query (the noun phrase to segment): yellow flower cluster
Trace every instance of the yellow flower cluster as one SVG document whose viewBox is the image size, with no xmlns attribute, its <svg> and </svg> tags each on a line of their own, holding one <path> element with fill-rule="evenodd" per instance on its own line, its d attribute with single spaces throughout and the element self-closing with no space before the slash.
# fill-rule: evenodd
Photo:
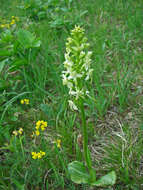
<svg viewBox="0 0 143 190">
<path fill-rule="evenodd" d="M 10 24 L 2 24 L 1 23 L 0 28 L 10 28 Z"/>
<path fill-rule="evenodd" d="M 16 131 L 13 131 L 13 133 L 16 137 L 19 133 L 19 135 L 22 135 L 23 131 L 23 129 L 21 127 L 18 131 L 14 130 Z"/>
<path fill-rule="evenodd" d="M 30 153 L 32 154 L 32 158 L 35 159 L 41 159 L 44 155 L 45 157 L 45 152 L 44 152 L 41 151 L 37 153 L 35 152 Z"/>
<path fill-rule="evenodd" d="M 12 16 L 11 18 L 17 20 L 15 21 L 19 21 L 19 17 Z"/>
<path fill-rule="evenodd" d="M 56 147 L 61 148 L 61 141 L 62 140 L 58 139 L 55 141 L 53 142 L 58 146 Z"/>
<path fill-rule="evenodd" d="M 44 131 L 47 126 L 47 122 L 42 120 L 40 120 L 36 122 L 36 128 L 35 126 L 36 130 L 35 133 L 38 137 L 40 135 L 40 131 L 39 131 L 41 128 L 41 131 Z"/>
<path fill-rule="evenodd" d="M 13 25 L 16 24 L 17 21 L 19 21 L 19 18 L 14 16 L 12 16 L 11 19 L 10 23 L 2 24 L 1 23 L 0 28 L 11 28 L 9 27 Z"/>
<path fill-rule="evenodd" d="M 24 104 L 28 105 L 29 103 L 29 99 L 23 99 L 19 102 L 22 104 Z"/>
</svg>

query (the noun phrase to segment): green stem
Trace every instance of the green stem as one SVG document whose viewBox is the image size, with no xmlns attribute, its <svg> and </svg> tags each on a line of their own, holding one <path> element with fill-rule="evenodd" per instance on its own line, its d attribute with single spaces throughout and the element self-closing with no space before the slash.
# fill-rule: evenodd
<svg viewBox="0 0 143 190">
<path fill-rule="evenodd" d="M 21 138 L 23 137 L 20 137 L 20 143 L 23 156 L 24 160 L 25 158 L 25 156 L 23 146 L 22 139 Z"/>
<path fill-rule="evenodd" d="M 95 170 L 94 172 L 92 168 L 92 163 L 89 149 L 88 148 L 88 136 L 87 129 L 86 120 L 83 101 L 84 100 L 80 99 L 80 104 L 81 116 L 82 122 L 83 138 L 83 146 L 84 156 L 86 163 L 87 166 L 91 177 L 91 180 L 95 180 L 96 178 Z"/>
</svg>

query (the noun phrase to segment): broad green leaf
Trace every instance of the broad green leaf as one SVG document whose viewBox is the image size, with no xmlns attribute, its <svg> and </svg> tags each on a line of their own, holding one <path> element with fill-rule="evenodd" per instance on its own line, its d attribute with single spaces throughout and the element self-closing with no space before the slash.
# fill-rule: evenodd
<svg viewBox="0 0 143 190">
<path fill-rule="evenodd" d="M 111 172 L 106 175 L 102 177 L 98 180 L 92 183 L 91 185 L 100 186 L 109 186 L 110 184 L 110 186 L 115 184 L 116 180 L 116 173 L 113 171 Z"/>
<path fill-rule="evenodd" d="M 40 45 L 40 40 L 38 40 L 34 37 L 36 36 L 30 32 L 29 31 L 20 29 L 17 33 L 18 40 L 22 46 L 26 49 L 34 47 L 39 47 Z"/>
<path fill-rule="evenodd" d="M 83 163 L 76 161 L 74 161 L 68 165 L 68 170 L 71 177 L 71 180 L 75 183 L 79 184 L 84 183 L 88 183 L 90 177 L 88 173 L 86 168 Z"/>
<path fill-rule="evenodd" d="M 24 48 L 30 48 L 35 38 L 31 32 L 24 30 L 20 29 L 17 33 L 18 40 Z"/>
</svg>

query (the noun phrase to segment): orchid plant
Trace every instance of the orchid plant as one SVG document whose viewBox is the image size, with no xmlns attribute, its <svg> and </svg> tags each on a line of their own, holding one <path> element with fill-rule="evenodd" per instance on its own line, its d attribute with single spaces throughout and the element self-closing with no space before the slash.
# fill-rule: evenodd
<svg viewBox="0 0 143 190">
<path fill-rule="evenodd" d="M 88 51 L 89 43 L 88 43 L 84 33 L 84 29 L 79 26 L 75 26 L 75 27 L 71 32 L 71 37 L 67 38 L 65 58 L 64 65 L 65 70 L 62 73 L 63 86 L 64 85 L 68 86 L 69 92 L 70 100 L 68 100 L 70 108 L 74 111 L 75 110 L 80 112 L 81 116 L 82 123 L 83 139 L 83 152 L 85 161 L 85 165 L 83 162 L 75 161 L 69 163 L 68 168 L 69 173 L 72 181 L 78 184 L 85 183 L 91 185 L 99 186 L 103 186 L 114 185 L 116 180 L 116 175 L 114 171 L 112 171 L 99 179 L 100 180 L 96 180 L 96 172 L 94 168 L 92 166 L 92 162 L 90 152 L 88 148 L 88 138 L 86 120 L 85 112 L 84 107 L 84 102 L 86 97 L 89 96 L 89 92 L 87 89 L 87 85 L 88 85 L 92 75 L 93 70 L 91 67 L 92 60 L 91 59 L 92 52 Z"/>
</svg>

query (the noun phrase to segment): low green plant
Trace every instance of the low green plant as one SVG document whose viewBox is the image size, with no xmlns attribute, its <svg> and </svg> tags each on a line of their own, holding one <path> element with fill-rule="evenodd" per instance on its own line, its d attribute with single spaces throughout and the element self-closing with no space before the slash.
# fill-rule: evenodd
<svg viewBox="0 0 143 190">
<path fill-rule="evenodd" d="M 0 22 L 0 40 L 5 36 L 5 43 L 0 43 L 0 160 L 0 189 L 5 190 L 16 189 L 20 190 L 37 189 L 63 190 L 95 189 L 138 190 L 142 189 L 142 126 L 143 120 L 142 107 L 143 103 L 142 92 L 143 57 L 142 50 L 142 41 L 143 37 L 142 28 L 142 24 L 143 16 L 142 12 L 143 4 L 141 1 L 89 0 L 79 1 L 67 0 L 6 0 L 0 0 L 0 11 L 1 15 Z M 75 95 L 68 95 L 68 88 L 63 86 L 60 74 L 63 69 L 65 41 L 69 32 L 76 24 L 84 27 L 89 40 L 93 54 L 92 55 L 92 85 L 87 81 L 81 81 L 81 85 L 84 86 L 85 94 L 77 99 Z M 92 157 L 91 167 L 93 172 L 93 178 L 96 179 L 96 186 L 100 185 L 110 177 L 109 175 L 99 180 L 98 179 L 109 171 L 115 170 L 118 180 L 113 187 L 88 187 L 92 185 L 92 172 L 89 171 L 83 150 L 83 142 L 80 138 L 85 136 L 81 135 L 82 117 L 81 105 L 77 102 L 81 99 L 83 106 L 86 122 L 86 128 L 88 132 L 88 143 L 87 155 Z M 41 131 L 39 136 L 33 136 L 34 126 L 37 120 L 42 120 L 47 121 L 48 125 L 45 131 Z M 39 38 L 42 44 L 38 47 L 29 47 L 29 42 L 32 38 L 27 39 L 21 30 L 30 32 L 36 39 Z M 35 152 L 37 156 L 40 151 L 45 152 L 45 155 L 40 159 L 33 159 L 30 152 Z M 28 63 L 15 64 L 13 61 L 20 60 L 28 60 Z M 14 135 L 21 127 L 24 132 L 22 136 Z M 26 40 L 19 40 L 19 31 Z M 68 98 L 70 104 L 75 110 L 71 111 L 68 106 Z M 19 22 L 12 19 L 19 16 Z M 27 106 L 26 99 L 30 100 Z M 72 180 L 69 179 L 70 171 Z M 81 184 L 76 184 L 71 181 L 74 181 Z M 73 56 L 73 63 L 76 56 Z M 117 121 L 121 122 L 120 127 Z"/>
<path fill-rule="evenodd" d="M 98 180 L 96 178 L 96 171 L 97 170 L 93 169 L 91 157 L 90 152 L 88 146 L 88 140 L 87 127 L 85 113 L 84 102 L 86 97 L 91 97 L 89 96 L 89 92 L 87 89 L 87 85 L 89 85 L 88 81 L 90 80 L 93 70 L 92 68 L 91 70 L 91 62 L 92 62 L 91 58 L 92 52 L 88 51 L 89 43 L 87 43 L 87 39 L 84 35 L 84 29 L 78 26 L 74 26 L 76 27 L 71 31 L 71 37 L 67 38 L 66 49 L 64 67 L 66 70 L 62 72 L 63 83 L 65 86 L 66 84 L 69 89 L 70 100 L 68 100 L 70 108 L 74 111 L 79 111 L 81 116 L 82 125 L 83 141 L 83 153 L 86 165 L 84 165 L 84 163 L 78 161 L 74 161 L 68 164 L 68 170 L 72 181 L 78 184 L 85 183 L 83 184 L 88 184 L 92 186 L 103 186 L 114 185 L 116 181 L 116 176 L 115 171 L 112 171 Z"/>
<path fill-rule="evenodd" d="M 48 3 L 44 3 L 43 1 L 39 0 L 24 0 L 21 4 L 17 6 L 20 10 L 23 10 L 28 17 L 35 20 L 39 20 L 47 18 L 47 13 Z"/>
<path fill-rule="evenodd" d="M 35 35 L 28 31 L 26 30 L 20 29 L 17 31 L 5 30 L 1 33 L 0 40 L 0 53 L 1 57 L 0 64 L 1 62 L 0 71 L 1 69 L 0 88 L 1 90 L 5 89 L 12 85 L 16 85 L 18 80 L 20 83 L 21 78 L 19 74 L 21 72 L 22 72 L 26 81 L 27 81 L 26 77 L 26 73 L 27 69 L 31 67 L 31 62 L 35 60 L 37 55 L 38 51 L 36 48 L 40 47 L 40 40 L 35 37 Z"/>
<path fill-rule="evenodd" d="M 129 67 L 131 68 L 129 69 L 125 64 L 124 69 L 121 64 L 119 64 L 118 69 L 117 75 L 117 79 L 115 88 L 117 92 L 117 100 L 119 104 L 120 108 L 119 110 L 120 112 L 124 111 L 125 108 L 128 103 L 129 97 L 129 95 L 131 91 L 131 86 L 132 82 L 135 77 L 133 73 L 134 68 Z"/>
</svg>

